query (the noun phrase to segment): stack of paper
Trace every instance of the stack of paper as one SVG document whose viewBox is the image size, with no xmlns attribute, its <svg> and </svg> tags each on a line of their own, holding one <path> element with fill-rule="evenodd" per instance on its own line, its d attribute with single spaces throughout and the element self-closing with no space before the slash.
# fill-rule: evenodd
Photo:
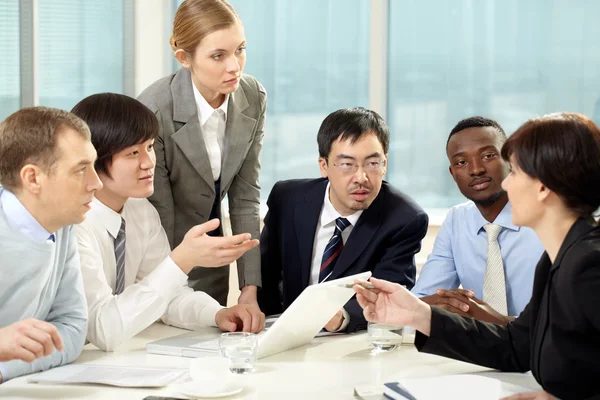
<svg viewBox="0 0 600 400">
<path fill-rule="evenodd" d="M 187 370 L 141 367 L 128 367 L 87 364 L 76 364 L 56 368 L 43 372 L 30 378 L 28 382 L 37 383 L 68 384 L 69 383 L 92 383 L 124 387 L 161 387 L 166 385 L 186 382 L 191 379 Z"/>
</svg>

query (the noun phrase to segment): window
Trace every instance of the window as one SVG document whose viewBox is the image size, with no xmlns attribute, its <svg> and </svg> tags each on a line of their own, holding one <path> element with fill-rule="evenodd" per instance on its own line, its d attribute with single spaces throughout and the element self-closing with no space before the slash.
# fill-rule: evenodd
<svg viewBox="0 0 600 400">
<path fill-rule="evenodd" d="M 0 3 L 0 45 L 0 121 L 20 108 L 20 57 L 19 48 L 20 44 L 19 23 L 19 0 L 5 0 Z"/>
<path fill-rule="evenodd" d="M 126 57 L 133 57 L 124 53 L 125 42 L 134 38 L 124 37 L 125 7 L 127 1 L 119 0 L 38 0 L 39 31 L 38 40 L 39 63 L 38 76 L 39 104 L 69 110 L 83 98 L 94 93 L 105 92 L 123 93 L 125 80 L 133 78 L 124 76 Z"/>
<path fill-rule="evenodd" d="M 232 4 L 244 23 L 248 45 L 248 57 L 245 72 L 254 76 L 264 85 L 268 93 L 268 112 L 262 156 L 261 183 L 261 194 L 265 200 L 277 180 L 319 176 L 316 136 L 321 122 L 330 112 L 343 107 L 361 106 L 368 107 L 369 53 L 369 2 L 360 0 L 310 0 L 298 1 L 267 0 L 255 1 L 233 0 Z"/>
<path fill-rule="evenodd" d="M 482 1 L 394 0 L 390 2 L 388 121 L 392 134 L 389 167 L 389 180 L 416 199 L 424 207 L 449 207 L 466 200 L 458 191 L 448 172 L 445 144 L 450 131 L 460 119 L 478 114 L 497 120 L 509 134 L 527 119 L 539 115 L 561 111 L 573 111 L 585 114 L 600 122 L 600 47 L 597 42 L 600 32 L 595 16 L 600 15 L 600 2 L 585 0 L 570 1 L 562 0 L 488 0 Z"/>
</svg>

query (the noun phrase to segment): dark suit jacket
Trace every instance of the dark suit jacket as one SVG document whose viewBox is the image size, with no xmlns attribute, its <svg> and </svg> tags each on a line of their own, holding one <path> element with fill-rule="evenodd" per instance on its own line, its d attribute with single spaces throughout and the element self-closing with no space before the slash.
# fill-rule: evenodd
<svg viewBox="0 0 600 400">
<path fill-rule="evenodd" d="M 260 83 L 251 76 L 243 75 L 238 88 L 229 98 L 225 137 L 225 146 L 220 179 L 220 193 L 215 193 L 215 186 L 210 163 L 202 134 L 189 70 L 184 68 L 173 74 L 159 80 L 140 93 L 139 100 L 154 112 L 160 122 L 160 134 L 155 142 L 156 164 L 154 182 L 155 192 L 149 199 L 158 212 L 170 243 L 173 248 L 180 244 L 187 231 L 193 226 L 207 221 L 216 197 L 221 200 L 228 194 L 231 225 L 233 234 L 250 233 L 253 238 L 258 238 L 260 230 L 260 189 L 259 185 L 260 155 L 263 140 L 266 109 L 266 92 Z M 229 267 L 221 268 L 197 268 L 190 273 L 190 284 L 194 289 L 206 292 L 221 303 L 225 304 L 229 287 Z M 247 285 L 260 285 L 260 255 L 258 249 L 252 249 L 243 255 L 237 262 L 240 287 Z"/>
<path fill-rule="evenodd" d="M 432 306 L 431 334 L 429 338 L 417 332 L 416 345 L 419 350 L 502 370 L 524 372 L 530 370 L 545 390 L 561 399 L 600 399 L 600 273 L 600 229 L 581 219 L 572 226 L 565 239 L 553 264 L 545 252 L 537 265 L 531 301 L 517 319 L 505 327 L 458 316 Z"/>
<path fill-rule="evenodd" d="M 280 313 L 288 307 L 309 284 L 315 233 L 323 204 L 328 179 L 308 179 L 279 181 L 271 191 L 267 204 L 269 208 L 261 236 L 262 287 L 258 294 L 259 305 L 266 315 Z M 364 211 L 347 240 L 329 280 L 372 270 L 373 276 L 406 285 L 409 289 L 413 287 L 416 273 L 414 255 L 419 251 L 428 227 L 428 216 L 412 199 L 396 190 L 384 181 L 380 192 L 369 208 Z M 358 302 L 353 298 L 344 307 L 351 317 L 347 329 L 350 332 L 366 328 L 366 322 Z"/>
</svg>

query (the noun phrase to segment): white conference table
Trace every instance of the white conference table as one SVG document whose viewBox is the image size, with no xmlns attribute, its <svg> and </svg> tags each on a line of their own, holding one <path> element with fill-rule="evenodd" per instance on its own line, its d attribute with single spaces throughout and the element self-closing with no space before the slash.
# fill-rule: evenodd
<svg viewBox="0 0 600 400">
<path fill-rule="evenodd" d="M 252 399 L 354 399 L 354 387 L 377 385 L 407 377 L 422 377 L 470 373 L 476 373 L 532 388 L 540 388 L 530 374 L 501 373 L 478 366 L 428 354 L 418 353 L 413 345 L 403 345 L 396 350 L 385 353 L 373 354 L 366 339 L 366 332 L 350 335 L 344 335 L 315 338 L 311 344 L 258 360 L 255 372 L 238 378 L 244 387 L 243 392 L 227 398 Z M 28 383 L 26 376 L 0 384 L 0 399 L 142 399 L 148 395 L 182 397 L 175 384 L 159 389 L 142 389 L 120 388 L 98 385 L 45 385 Z M 102 352 L 89 343 L 76 363 L 82 363 L 124 366 L 150 366 L 172 368 L 189 368 L 189 359 L 178 357 L 147 354 L 145 350 L 146 343 L 167 337 L 178 335 L 186 331 L 159 323 L 155 323 L 111 353 Z M 215 328 L 207 328 L 205 333 L 217 336 L 219 331 Z"/>
</svg>

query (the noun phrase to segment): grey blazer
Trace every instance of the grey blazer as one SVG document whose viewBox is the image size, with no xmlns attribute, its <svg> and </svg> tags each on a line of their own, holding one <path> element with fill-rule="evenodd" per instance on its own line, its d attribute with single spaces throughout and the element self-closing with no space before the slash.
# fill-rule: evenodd
<svg viewBox="0 0 600 400">
<path fill-rule="evenodd" d="M 242 75 L 238 89 L 230 96 L 225 134 L 225 147 L 220 181 L 221 193 L 215 193 L 211 167 L 201 131 L 189 69 L 183 69 L 157 81 L 141 93 L 139 100 L 154 112 L 160 123 L 160 134 L 155 142 L 156 164 L 154 193 L 149 199 L 159 213 L 162 223 L 172 247 L 176 247 L 190 228 L 207 221 L 217 194 L 222 200 L 227 193 L 233 234 L 249 232 L 254 239 L 260 237 L 260 188 L 259 184 L 260 156 L 263 140 L 267 98 L 265 89 L 256 79 L 248 75 Z M 226 303 L 229 286 L 229 266 L 221 268 L 200 268 L 192 271 L 197 280 L 190 280 L 190 286 L 207 293 L 222 304 Z M 261 285 L 260 253 L 258 247 L 245 253 L 237 262 L 240 288 L 246 285 Z"/>
</svg>

